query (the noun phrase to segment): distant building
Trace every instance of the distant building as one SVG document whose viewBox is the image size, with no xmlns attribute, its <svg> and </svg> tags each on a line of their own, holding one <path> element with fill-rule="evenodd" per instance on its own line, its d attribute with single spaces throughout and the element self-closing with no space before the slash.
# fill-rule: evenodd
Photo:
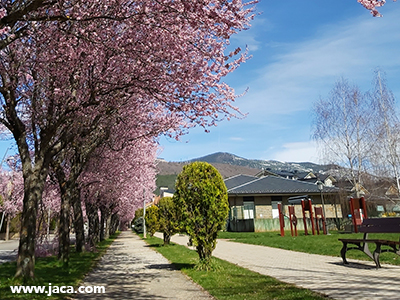
<svg viewBox="0 0 400 300">
<path fill-rule="evenodd" d="M 314 206 L 322 206 L 321 192 L 318 188 L 317 184 L 304 181 L 284 178 L 277 176 L 268 176 L 258 177 L 246 175 L 238 175 L 224 180 L 227 187 L 230 211 L 228 230 L 235 231 L 266 231 L 279 230 L 279 224 L 278 203 L 282 204 L 284 213 L 288 216 L 288 198 L 296 196 L 306 195 L 312 199 Z M 322 192 L 324 197 L 326 217 L 327 219 L 336 218 L 342 218 L 342 210 L 339 199 L 339 189 L 332 186 L 325 186 Z M 296 213 L 298 219 L 302 218 L 301 205 L 295 205 Z M 302 222 L 298 220 L 298 228 L 302 230 Z"/>
<path fill-rule="evenodd" d="M 173 196 L 175 191 L 168 189 L 168 187 L 160 187 L 160 196 L 161 198 L 166 197 L 171 197 Z"/>
</svg>

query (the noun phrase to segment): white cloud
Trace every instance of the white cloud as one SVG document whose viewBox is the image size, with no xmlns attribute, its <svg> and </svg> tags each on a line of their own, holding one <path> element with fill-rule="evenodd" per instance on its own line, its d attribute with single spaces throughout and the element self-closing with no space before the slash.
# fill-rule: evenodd
<svg viewBox="0 0 400 300">
<path fill-rule="evenodd" d="M 244 138 L 238 137 L 230 137 L 229 140 L 233 141 L 237 141 L 241 142 L 244 141 Z"/>
<path fill-rule="evenodd" d="M 270 159 L 275 160 L 287 162 L 310 162 L 319 163 L 318 156 L 317 144 L 312 141 L 308 142 L 287 143 L 281 146 L 280 150 L 275 150 Z"/>
<path fill-rule="evenodd" d="M 265 66 L 262 70 L 257 80 L 246 84 L 251 88 L 248 93 L 241 102 L 241 109 L 249 113 L 249 118 L 260 121 L 264 119 L 266 115 L 279 114 L 286 114 L 309 110 L 313 102 L 317 100 L 319 96 L 325 97 L 329 92 L 337 79 L 342 76 L 359 85 L 364 89 L 369 89 L 373 74 L 372 70 L 379 66 L 388 73 L 389 84 L 391 77 L 396 78 L 400 72 L 400 58 L 397 54 L 400 44 L 400 24 L 397 20 L 400 8 L 396 8 L 380 19 L 363 17 L 351 19 L 338 25 L 327 26 L 318 31 L 317 36 L 310 40 L 282 47 L 281 52 L 273 57 L 274 62 Z"/>
<path fill-rule="evenodd" d="M 234 35 L 231 38 L 234 44 L 241 45 L 246 45 L 249 51 L 258 51 L 262 42 L 258 38 L 256 32 L 265 32 L 269 31 L 273 29 L 273 25 L 269 20 L 264 18 L 258 17 L 251 22 L 251 26 L 249 30 L 245 30 Z"/>
<path fill-rule="evenodd" d="M 284 161 L 306 161 L 319 162 L 316 147 L 312 142 L 298 142 L 308 140 L 310 136 L 311 112 L 312 104 L 321 97 L 327 97 L 337 80 L 341 77 L 347 78 L 349 82 L 359 85 L 362 91 L 367 91 L 371 86 L 374 68 L 379 67 L 387 73 L 388 87 L 392 89 L 395 96 L 400 97 L 400 86 L 397 81 L 400 76 L 400 57 L 398 53 L 400 46 L 400 23 L 398 19 L 400 12 L 399 2 L 393 8 L 384 12 L 384 17 L 379 19 L 370 17 L 368 12 L 357 6 L 363 13 L 339 23 L 332 23 L 328 26 L 320 26 L 311 38 L 309 29 L 306 35 L 302 36 L 300 30 L 295 43 L 292 36 L 275 36 L 269 39 L 272 31 L 287 25 L 277 23 L 276 27 L 266 18 L 256 18 L 251 29 L 232 37 L 232 46 L 246 44 L 258 51 L 249 51 L 254 56 L 226 79 L 239 94 L 249 88 L 249 92 L 234 103 L 245 113 L 250 113 L 242 120 L 234 120 L 223 122 L 209 134 L 200 134 L 195 130 L 190 130 L 190 135 L 182 139 L 190 143 L 166 144 L 165 157 L 176 157 L 175 160 L 188 159 L 219 151 L 229 152 L 248 158 L 274 159 Z M 237 138 L 244 137 L 245 143 Z M 338 22 L 335 17 L 331 22 Z"/>
</svg>

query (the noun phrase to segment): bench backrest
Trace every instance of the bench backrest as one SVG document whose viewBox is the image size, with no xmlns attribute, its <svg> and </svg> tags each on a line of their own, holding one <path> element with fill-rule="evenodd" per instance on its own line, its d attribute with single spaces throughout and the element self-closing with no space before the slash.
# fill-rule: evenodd
<svg viewBox="0 0 400 300">
<path fill-rule="evenodd" d="M 368 233 L 400 233 L 400 218 L 367 218 L 369 219 L 364 219 L 362 223 L 359 228 L 360 233 L 361 232 Z"/>
</svg>

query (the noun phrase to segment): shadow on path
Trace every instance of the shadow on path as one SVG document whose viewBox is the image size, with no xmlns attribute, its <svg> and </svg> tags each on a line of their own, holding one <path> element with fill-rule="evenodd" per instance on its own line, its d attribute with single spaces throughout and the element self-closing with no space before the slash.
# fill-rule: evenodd
<svg viewBox="0 0 400 300">
<path fill-rule="evenodd" d="M 210 295 L 195 284 L 180 272 L 178 270 L 184 267 L 191 267 L 187 265 L 173 265 L 160 254 L 156 252 L 145 244 L 141 239 L 130 231 L 123 232 L 110 247 L 95 270 L 86 277 L 83 285 L 88 286 L 105 286 L 106 294 L 77 294 L 75 299 L 171 299 L 191 299 L 195 300 L 200 299 L 213 299 Z"/>
</svg>

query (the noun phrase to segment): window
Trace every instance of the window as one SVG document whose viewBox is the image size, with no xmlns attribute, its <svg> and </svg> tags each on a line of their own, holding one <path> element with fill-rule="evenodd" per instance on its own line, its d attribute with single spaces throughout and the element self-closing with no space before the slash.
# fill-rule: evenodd
<svg viewBox="0 0 400 300">
<path fill-rule="evenodd" d="M 254 219 L 254 200 L 253 202 L 245 201 L 247 202 L 243 202 L 243 219 Z"/>
<path fill-rule="evenodd" d="M 272 218 L 274 219 L 279 218 L 278 202 L 279 203 L 283 202 L 282 201 L 282 196 L 272 196 L 271 198 L 272 214 Z"/>
</svg>

